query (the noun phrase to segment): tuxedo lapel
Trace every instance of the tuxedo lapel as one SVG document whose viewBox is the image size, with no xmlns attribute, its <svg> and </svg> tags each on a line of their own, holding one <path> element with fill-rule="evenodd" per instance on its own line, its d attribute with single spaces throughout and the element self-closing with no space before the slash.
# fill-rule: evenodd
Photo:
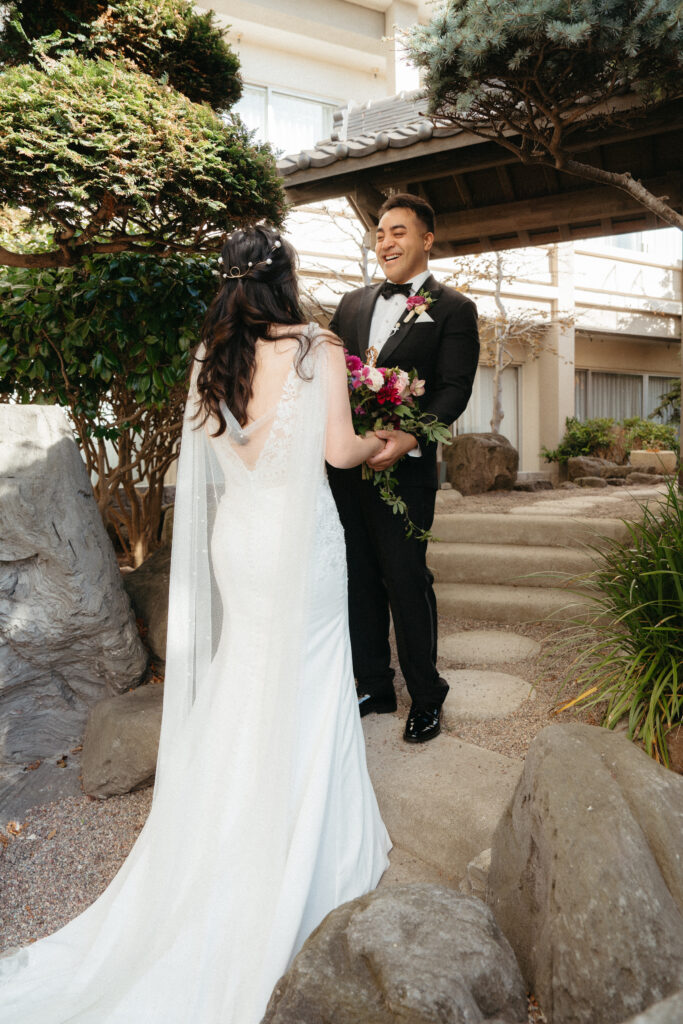
<svg viewBox="0 0 683 1024">
<path fill-rule="evenodd" d="M 365 288 L 361 295 L 357 313 L 358 321 L 358 354 L 364 362 L 366 351 L 369 345 L 369 338 L 373 314 L 375 305 L 379 296 L 382 283 Z"/>
<path fill-rule="evenodd" d="M 417 319 L 416 313 L 407 321 L 409 311 L 406 307 L 398 322 L 399 326 L 395 333 L 389 337 L 380 351 L 378 363 L 384 366 L 388 366 L 388 361 L 409 333 Z M 441 287 L 431 274 L 419 290 L 429 292 L 434 301 L 435 306 Z"/>
</svg>

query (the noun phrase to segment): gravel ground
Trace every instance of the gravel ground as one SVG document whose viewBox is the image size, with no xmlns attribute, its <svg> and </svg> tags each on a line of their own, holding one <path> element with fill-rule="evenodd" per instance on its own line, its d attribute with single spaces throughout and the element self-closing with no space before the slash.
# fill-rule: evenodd
<svg viewBox="0 0 683 1024">
<path fill-rule="evenodd" d="M 99 801 L 84 796 L 72 797 L 34 809 L 0 833 L 0 881 L 3 896 L 0 905 L 0 951 L 27 944 L 59 928 L 93 902 L 117 872 L 145 822 L 151 803 L 152 789 Z M 517 711 L 501 719 L 459 724 L 457 734 L 463 740 L 512 757 L 523 758 L 533 737 L 549 722 L 576 720 L 577 712 L 552 713 L 558 698 L 559 679 L 566 659 L 553 641 L 553 627 L 524 625 L 495 627 L 531 637 L 542 644 L 541 654 L 527 661 L 493 665 L 495 670 L 521 676 L 536 686 L 535 699 L 525 701 Z M 501 513 L 532 505 L 541 513 L 544 505 L 577 495 L 576 491 L 557 490 L 532 493 L 504 492 L 460 498 L 442 491 L 439 500 L 440 510 L 458 512 L 484 511 Z M 633 493 L 592 491 L 593 500 L 580 514 L 598 517 L 630 518 L 638 513 L 638 503 L 654 494 L 651 488 L 633 489 Z M 494 628 L 490 622 L 444 618 L 439 625 L 443 632 Z M 545 1018 L 531 996 L 528 1022 L 542 1022 Z M 397 674 L 399 701 L 407 706 L 407 696 Z M 583 711 L 577 716 L 584 721 L 597 721 L 595 713 Z M 570 687 L 561 696 L 573 696 Z"/>
</svg>

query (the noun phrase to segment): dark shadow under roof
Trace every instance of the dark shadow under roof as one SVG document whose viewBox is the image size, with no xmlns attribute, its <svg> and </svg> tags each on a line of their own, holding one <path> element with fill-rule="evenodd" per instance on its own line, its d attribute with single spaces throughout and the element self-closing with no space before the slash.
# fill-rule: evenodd
<svg viewBox="0 0 683 1024">
<path fill-rule="evenodd" d="M 421 194 L 436 209 L 439 229 L 434 256 L 445 256 L 609 235 L 663 226 L 662 222 L 620 189 L 601 185 L 540 165 L 524 165 L 504 147 L 456 128 L 435 127 L 425 114 L 427 103 L 423 90 L 337 110 L 332 137 L 317 144 L 313 149 L 283 157 L 277 162 L 289 200 L 294 206 L 345 196 L 370 230 L 377 222 L 377 211 L 386 197 L 397 190 Z M 681 210 L 683 167 L 683 99 L 660 107 L 658 111 L 600 132 L 587 130 L 573 147 L 583 160 L 612 171 L 628 170 L 656 195 L 668 196 L 670 204 Z"/>
</svg>

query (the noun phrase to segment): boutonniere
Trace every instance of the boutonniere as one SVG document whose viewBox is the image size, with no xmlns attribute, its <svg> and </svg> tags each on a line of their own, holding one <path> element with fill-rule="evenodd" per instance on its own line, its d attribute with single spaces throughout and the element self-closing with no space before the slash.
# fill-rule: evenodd
<svg viewBox="0 0 683 1024">
<path fill-rule="evenodd" d="M 420 315 L 427 313 L 436 300 L 431 296 L 430 292 L 421 289 L 416 295 L 409 296 L 406 301 L 406 307 L 409 313 L 405 318 L 404 323 L 409 322 L 415 314 Z"/>
</svg>

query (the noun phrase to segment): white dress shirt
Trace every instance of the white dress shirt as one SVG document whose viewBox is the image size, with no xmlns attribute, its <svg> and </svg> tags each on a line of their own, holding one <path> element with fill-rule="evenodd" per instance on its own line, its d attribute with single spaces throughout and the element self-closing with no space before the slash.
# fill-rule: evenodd
<svg viewBox="0 0 683 1024">
<path fill-rule="evenodd" d="M 381 295 L 376 301 L 371 322 L 369 337 L 369 346 L 376 348 L 379 353 L 388 339 L 394 326 L 404 312 L 406 304 L 406 296 L 399 294 L 386 298 Z M 416 294 L 430 275 L 430 271 L 428 270 L 418 275 L 409 283 L 411 288 L 411 295 Z"/>
<path fill-rule="evenodd" d="M 369 346 L 375 348 L 380 354 L 383 347 L 389 338 L 392 330 L 404 311 L 406 304 L 406 296 L 399 294 L 386 298 L 380 295 L 375 304 L 371 324 L 369 336 Z M 416 294 L 430 275 L 430 271 L 428 270 L 417 275 L 410 283 L 411 295 Z M 406 453 L 412 457 L 421 457 L 421 451 L 419 446 Z"/>
</svg>

